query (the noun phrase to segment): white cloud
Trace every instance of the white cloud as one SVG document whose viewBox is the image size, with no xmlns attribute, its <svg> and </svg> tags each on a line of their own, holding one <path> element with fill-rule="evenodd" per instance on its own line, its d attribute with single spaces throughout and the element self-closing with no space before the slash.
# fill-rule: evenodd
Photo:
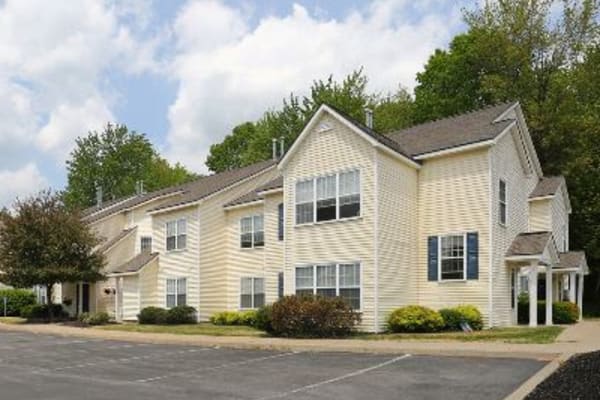
<svg viewBox="0 0 600 400">
<path fill-rule="evenodd" d="M 169 109 L 170 130 L 167 139 L 169 158 L 181 161 L 191 167 L 202 170 L 209 145 L 219 141 L 232 127 L 246 119 L 255 119 L 267 108 L 279 105 L 282 98 L 293 92 L 301 94 L 314 78 L 324 78 L 331 73 L 340 78 L 363 65 L 370 80 L 370 90 L 387 92 L 396 88 L 399 83 L 413 89 L 415 76 L 435 48 L 445 45 L 460 23 L 460 13 L 457 4 L 450 15 L 436 11 L 436 2 L 425 2 L 417 7 L 422 11 L 427 8 L 425 16 L 414 19 L 414 2 L 389 0 L 374 2 L 364 10 L 352 12 L 340 20 L 323 18 L 312 15 L 300 5 L 294 5 L 289 15 L 281 17 L 264 17 L 255 27 L 250 28 L 242 15 L 236 10 L 216 1 L 202 2 L 192 1 L 182 9 L 174 25 L 178 53 L 172 65 L 172 73 L 179 82 L 178 96 Z"/>
<path fill-rule="evenodd" d="M 24 198 L 48 187 L 48 183 L 46 179 L 40 172 L 35 163 L 29 163 L 20 169 L 14 170 L 0 170 L 0 207 L 10 207 L 14 202 L 16 198 Z"/>
</svg>

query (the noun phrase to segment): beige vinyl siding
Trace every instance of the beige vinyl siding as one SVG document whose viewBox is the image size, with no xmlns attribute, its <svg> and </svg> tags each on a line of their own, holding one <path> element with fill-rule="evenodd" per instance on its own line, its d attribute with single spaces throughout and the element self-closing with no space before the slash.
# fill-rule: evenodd
<svg viewBox="0 0 600 400">
<path fill-rule="evenodd" d="M 101 220 L 90 225 L 90 227 L 97 237 L 105 240 L 109 240 L 119 234 L 127 227 L 128 223 L 127 219 L 124 213 L 120 213 Z"/>
<path fill-rule="evenodd" d="M 107 312 L 111 317 L 115 318 L 115 295 L 111 290 L 116 288 L 116 278 L 108 278 L 107 280 L 96 283 L 96 307 L 98 312 Z M 107 293 L 105 292 L 105 288 L 109 292 Z"/>
<path fill-rule="evenodd" d="M 420 170 L 418 194 L 419 203 L 418 214 L 419 219 L 417 281 L 418 303 L 435 309 L 462 304 L 471 304 L 479 308 L 483 315 L 486 325 L 489 320 L 489 233 L 490 182 L 488 149 L 483 149 L 426 160 Z M 478 232 L 479 248 L 479 278 L 475 280 L 452 282 L 429 282 L 427 275 L 427 248 L 429 236 L 471 232 Z"/>
<path fill-rule="evenodd" d="M 529 231 L 533 232 L 540 231 L 551 231 L 551 218 L 550 199 L 543 199 L 541 200 L 535 200 L 529 202 Z"/>
<path fill-rule="evenodd" d="M 412 304 L 417 304 L 417 276 L 415 269 L 417 262 L 417 231 L 418 227 L 417 204 L 417 170 L 408 166 L 384 153 L 377 151 L 376 159 L 378 183 L 378 221 L 377 225 L 378 251 L 379 328 L 383 328 L 387 317 L 393 309 Z"/>
<path fill-rule="evenodd" d="M 198 207 L 194 206 L 177 211 L 155 215 L 153 219 L 153 251 L 159 252 L 159 267 L 157 272 L 156 295 L 156 305 L 160 307 L 166 307 L 166 279 L 187 278 L 187 305 L 198 308 L 199 286 L 198 265 L 199 245 L 199 223 L 200 219 Z M 166 251 L 166 224 L 170 221 L 176 221 L 182 219 L 186 220 L 186 249 Z"/>
<path fill-rule="evenodd" d="M 265 228 L 265 246 L 264 250 L 265 274 L 265 303 L 272 303 L 278 299 L 278 275 L 284 271 L 283 255 L 284 251 L 284 241 L 279 240 L 278 219 L 278 208 L 279 204 L 283 203 L 283 194 L 280 192 L 267 195 L 264 202 Z"/>
<path fill-rule="evenodd" d="M 294 267 L 298 265 L 328 262 L 361 262 L 362 306 L 363 317 L 362 328 L 366 330 L 374 330 L 374 186 L 375 188 L 373 163 L 374 155 L 373 148 L 367 141 L 351 131 L 337 120 L 326 115 L 314 125 L 319 127 L 321 122 L 329 124 L 333 128 L 325 132 L 312 131 L 307 135 L 295 154 L 291 158 L 284 171 L 285 224 L 286 228 L 285 253 L 285 293 L 290 294 L 295 292 L 295 272 Z M 297 181 L 307 178 L 344 171 L 359 168 L 361 184 L 361 217 L 356 219 L 296 226 L 295 221 L 295 185 Z"/>
<path fill-rule="evenodd" d="M 493 283 L 492 287 L 493 293 L 494 326 L 506 326 L 516 322 L 512 320 L 511 295 L 511 273 L 505 262 L 505 255 L 513 240 L 519 233 L 528 231 L 529 224 L 528 217 L 529 202 L 528 197 L 535 187 L 537 180 L 535 175 L 528 176 L 520 160 L 518 150 L 519 142 L 517 129 L 513 128 L 510 133 L 503 136 L 491 150 L 492 162 L 492 218 L 493 240 Z M 505 227 L 499 224 L 499 179 L 506 181 L 507 209 L 507 221 Z"/>
<path fill-rule="evenodd" d="M 110 269 L 121 265 L 132 259 L 135 255 L 135 246 L 136 234 L 132 233 L 126 237 L 119 242 L 105 253 L 105 268 Z"/>
<path fill-rule="evenodd" d="M 121 281 L 122 289 L 122 320 L 129 321 L 137 320 L 137 315 L 139 312 L 140 300 L 139 283 L 138 276 L 123 276 Z"/>
<path fill-rule="evenodd" d="M 568 233 L 565 229 L 569 222 L 569 218 L 568 213 L 562 192 L 561 190 L 553 197 L 550 204 L 552 225 L 551 226 L 557 249 L 561 252 L 568 251 L 565 245 L 564 238 L 565 240 L 565 234 Z"/>
<path fill-rule="evenodd" d="M 140 288 L 140 309 L 152 306 L 162 306 L 157 296 L 158 271 L 159 263 L 158 259 L 154 259 L 139 272 L 138 276 Z"/>
</svg>

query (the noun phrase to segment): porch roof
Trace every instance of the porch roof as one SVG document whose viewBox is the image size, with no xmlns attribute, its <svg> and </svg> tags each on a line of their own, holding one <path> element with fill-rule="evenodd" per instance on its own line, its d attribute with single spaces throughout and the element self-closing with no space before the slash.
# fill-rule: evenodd
<svg viewBox="0 0 600 400">
<path fill-rule="evenodd" d="M 538 261 L 543 264 L 550 265 L 555 265 L 559 263 L 558 255 L 551 232 L 542 231 L 540 232 L 524 232 L 517 235 L 513 241 L 506 254 L 506 260 L 516 262 L 525 262 Z"/>
<path fill-rule="evenodd" d="M 159 253 L 142 252 L 127 262 L 108 271 L 108 276 L 123 275 L 130 275 L 137 274 L 143 268 L 159 256 Z"/>
<path fill-rule="evenodd" d="M 589 274 L 589 268 L 587 264 L 587 260 L 584 251 L 570 251 L 568 252 L 564 252 L 559 254 L 559 262 L 555 269 L 560 270 L 570 270 L 582 273 L 586 275 Z"/>
</svg>

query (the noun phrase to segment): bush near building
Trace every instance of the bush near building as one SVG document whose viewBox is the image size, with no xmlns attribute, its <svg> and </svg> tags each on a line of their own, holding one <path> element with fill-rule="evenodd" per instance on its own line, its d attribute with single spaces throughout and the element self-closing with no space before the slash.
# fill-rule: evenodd
<svg viewBox="0 0 600 400">
<path fill-rule="evenodd" d="M 576 323 L 579 319 L 579 308 L 576 303 L 565 301 L 560 302 L 554 302 L 552 306 L 553 310 L 553 324 L 571 324 Z M 529 299 L 525 296 L 520 296 L 518 304 L 518 324 L 529 324 Z M 546 318 L 546 301 L 542 300 L 538 300 L 537 319 L 538 324 L 545 324 Z"/>
<path fill-rule="evenodd" d="M 253 310 L 246 311 L 227 311 L 219 312 L 214 314 L 209 318 L 210 322 L 216 325 L 227 326 L 256 326 L 256 321 L 257 311 Z"/>
<path fill-rule="evenodd" d="M 21 316 L 31 322 L 49 322 L 50 309 L 51 307 L 51 314 L 54 322 L 55 321 L 67 320 L 69 317 L 68 313 L 63 309 L 62 305 L 58 304 L 47 305 L 35 304 L 26 306 L 21 309 Z"/>
<path fill-rule="evenodd" d="M 138 322 L 141 324 L 152 324 L 161 325 L 166 324 L 170 325 L 183 324 L 192 324 L 196 323 L 196 309 L 190 306 L 177 306 L 167 310 L 159 307 L 147 307 L 141 310 L 138 316 Z"/>
<path fill-rule="evenodd" d="M 110 322 L 110 316 L 105 312 L 99 312 L 95 313 L 85 313 L 81 314 L 78 318 L 79 322 L 83 323 L 83 324 L 92 326 L 105 325 Z"/>
<path fill-rule="evenodd" d="M 414 333 L 415 332 L 419 332 L 424 333 L 441 331 L 444 327 L 444 321 L 439 312 L 423 306 L 411 305 L 394 310 L 389 316 L 387 323 L 389 331 L 397 333 L 406 332 Z"/>
<path fill-rule="evenodd" d="M 35 305 L 36 301 L 36 296 L 32 291 L 23 289 L 4 289 L 0 291 L 0 315 L 4 317 L 4 298 L 7 298 L 6 307 L 6 316 L 21 316 L 21 309 L 27 306 Z"/>
<path fill-rule="evenodd" d="M 444 321 L 445 330 L 458 331 L 462 330 L 461 324 L 466 323 L 474 330 L 481 330 L 483 327 L 483 320 L 481 312 L 474 306 L 470 305 L 460 305 L 455 307 L 438 310 Z"/>
</svg>

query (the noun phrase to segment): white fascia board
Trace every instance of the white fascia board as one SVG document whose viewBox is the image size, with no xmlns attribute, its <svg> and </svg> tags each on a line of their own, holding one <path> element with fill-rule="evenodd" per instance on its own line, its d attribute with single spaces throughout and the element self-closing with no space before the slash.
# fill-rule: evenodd
<svg viewBox="0 0 600 400">
<path fill-rule="evenodd" d="M 548 195 L 544 196 L 540 196 L 531 198 L 528 198 L 528 202 L 539 201 L 545 200 L 549 200 L 553 199 L 555 195 Z"/>
<path fill-rule="evenodd" d="M 232 210 L 241 208 L 245 208 L 251 206 L 259 205 L 264 203 L 264 200 L 260 199 L 261 200 L 256 200 L 248 202 L 237 204 L 227 206 L 223 206 L 225 210 Z"/>
<path fill-rule="evenodd" d="M 283 187 L 279 187 L 281 188 L 277 188 L 261 191 L 256 193 L 260 196 L 263 196 L 268 195 L 282 193 L 283 191 Z"/>
<path fill-rule="evenodd" d="M 463 152 L 477 149 L 489 147 L 495 144 L 494 140 L 491 139 L 478 142 L 446 149 L 432 152 L 426 153 L 421 154 L 414 157 L 415 159 L 420 160 L 442 156 Z"/>
</svg>

